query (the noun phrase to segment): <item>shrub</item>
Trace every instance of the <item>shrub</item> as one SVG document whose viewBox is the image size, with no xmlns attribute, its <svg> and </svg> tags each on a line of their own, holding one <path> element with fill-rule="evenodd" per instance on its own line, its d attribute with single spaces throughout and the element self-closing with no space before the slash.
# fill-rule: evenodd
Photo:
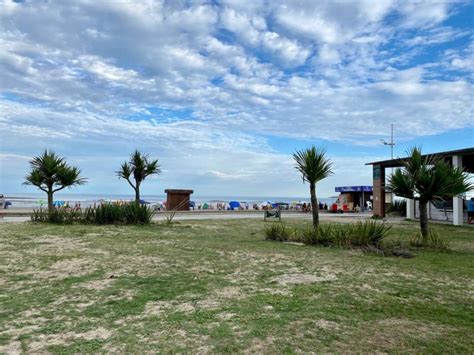
<svg viewBox="0 0 474 355">
<path fill-rule="evenodd" d="M 309 225 L 304 228 L 298 233 L 299 238 L 298 242 L 299 241 L 305 244 L 312 245 L 319 244 L 320 240 L 318 233 L 318 229 L 320 228 L 315 228 L 311 225 Z"/>
<path fill-rule="evenodd" d="M 431 228 L 426 238 L 423 238 L 420 232 L 412 236 L 409 240 L 409 244 L 414 247 L 427 248 L 436 250 L 445 251 L 450 249 L 450 241 L 446 238 L 440 235 L 439 232 Z"/>
<path fill-rule="evenodd" d="M 297 239 L 297 231 L 289 227 L 282 223 L 273 223 L 270 225 L 265 227 L 264 232 L 266 240 L 270 240 L 283 242 Z"/>
<path fill-rule="evenodd" d="M 373 214 L 373 217 L 372 215 L 371 219 L 376 220 L 383 220 L 384 218 L 384 217 L 377 214 Z"/>
<path fill-rule="evenodd" d="M 369 253 L 374 253 L 378 255 L 391 256 L 406 258 L 412 258 L 413 255 L 409 248 L 407 241 L 400 239 L 395 240 L 391 240 L 385 241 L 378 246 L 374 246 L 368 247 L 363 249 L 364 252 Z"/>
<path fill-rule="evenodd" d="M 33 211 L 30 217 L 32 222 L 47 222 L 48 220 L 48 211 L 42 208 L 38 208 L 40 209 L 33 209 Z"/>
<path fill-rule="evenodd" d="M 141 205 L 131 202 L 132 203 L 120 204 L 106 203 L 96 206 L 86 208 L 84 212 L 84 223 L 99 224 L 149 224 L 153 216 L 153 211 L 145 205 Z"/>
<path fill-rule="evenodd" d="M 87 207 L 83 211 L 79 209 L 72 209 L 68 207 L 63 207 L 55 208 L 50 211 L 43 209 L 34 210 L 31 216 L 31 220 L 35 222 L 47 222 L 56 224 L 75 223 L 98 224 L 150 224 L 153 216 L 153 211 L 145 205 L 140 205 L 132 202 L 132 203 L 123 204 L 105 203 L 98 206 Z"/>
<path fill-rule="evenodd" d="M 351 224 L 323 224 L 315 228 L 311 225 L 298 229 L 289 227 L 281 223 L 274 223 L 266 227 L 264 231 L 266 240 L 283 241 L 298 241 L 308 245 L 320 245 L 328 247 L 336 247 L 351 248 L 356 247 L 367 253 L 386 256 L 392 256 L 409 258 L 413 257 L 405 242 L 400 240 L 396 241 L 383 242 L 391 227 L 385 224 L 371 220 L 367 220 Z M 440 239 L 432 238 L 437 241 Z"/>
<path fill-rule="evenodd" d="M 350 230 L 349 235 L 349 243 L 354 246 L 378 246 L 381 242 L 387 235 L 391 227 L 383 223 L 378 223 L 375 221 L 368 220 L 363 222 L 359 221 L 356 223 L 349 226 Z"/>
<path fill-rule="evenodd" d="M 396 214 L 400 216 L 405 216 L 406 214 L 406 204 L 407 204 L 406 200 L 394 200 L 390 205 L 387 210 L 388 213 L 391 213 Z"/>
<path fill-rule="evenodd" d="M 124 205 L 125 213 L 125 219 L 127 224 L 150 224 L 154 214 L 153 210 L 145 205 L 142 205 L 134 203 L 129 203 Z"/>
<path fill-rule="evenodd" d="M 386 224 L 368 220 L 363 222 L 360 221 L 354 224 L 346 225 L 337 225 L 331 224 L 321 225 L 316 228 L 307 228 L 302 231 L 302 241 L 307 244 L 320 244 L 326 246 L 341 246 L 348 247 L 355 246 L 359 247 L 366 246 L 378 246 L 380 243 L 386 236 L 391 227 L 386 225 Z"/>
<path fill-rule="evenodd" d="M 57 224 L 71 224 L 75 222 L 81 222 L 82 216 L 80 210 L 75 210 L 70 208 L 66 206 L 67 207 L 58 207 L 51 210 L 41 208 L 39 209 L 34 209 L 30 219 L 34 222 L 45 222 Z"/>
<path fill-rule="evenodd" d="M 320 225 L 316 228 L 309 226 L 301 230 L 301 236 L 300 238 L 303 243 L 311 245 L 315 245 L 318 244 L 326 246 L 330 246 L 334 245 L 339 246 L 344 245 L 347 233 L 345 228 L 341 228 L 345 226 L 342 226 L 331 224 L 324 224 Z"/>
</svg>

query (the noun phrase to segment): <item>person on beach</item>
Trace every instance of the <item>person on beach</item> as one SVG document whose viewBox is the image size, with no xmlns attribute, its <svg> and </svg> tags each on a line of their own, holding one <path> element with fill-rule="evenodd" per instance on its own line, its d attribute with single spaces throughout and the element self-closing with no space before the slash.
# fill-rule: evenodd
<svg viewBox="0 0 474 355">
<path fill-rule="evenodd" d="M 3 210 L 5 207 L 5 199 L 3 194 L 0 194 L 0 218 L 3 218 L 4 216 Z"/>
</svg>

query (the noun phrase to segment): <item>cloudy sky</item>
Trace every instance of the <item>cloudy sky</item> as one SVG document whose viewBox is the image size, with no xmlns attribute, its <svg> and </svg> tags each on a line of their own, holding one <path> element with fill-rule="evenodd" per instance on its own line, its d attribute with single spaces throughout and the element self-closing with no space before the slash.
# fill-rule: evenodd
<svg viewBox="0 0 474 355">
<path fill-rule="evenodd" d="M 371 171 L 366 162 L 390 157 L 390 149 L 379 142 L 390 137 L 390 123 L 395 125 L 395 156 L 402 156 L 409 146 L 421 145 L 427 153 L 473 146 L 474 3 L 467 1 L 276 1 L 239 0 L 213 1 L 130 1 L 118 0 L 22 1 L 0 0 L 0 192 L 13 193 L 35 191 L 21 185 L 31 157 L 47 148 L 65 156 L 89 178 L 89 185 L 72 190 L 79 193 L 129 193 L 130 187 L 113 174 L 133 149 L 137 148 L 159 159 L 163 168 L 163 174 L 144 183 L 144 194 L 161 194 L 165 188 L 193 188 L 198 195 L 257 196 L 306 196 L 308 186 L 303 184 L 292 163 L 291 152 L 314 144 L 325 147 L 335 166 L 335 175 L 320 184 L 320 197 L 334 195 L 334 185 L 371 184 Z"/>
</svg>

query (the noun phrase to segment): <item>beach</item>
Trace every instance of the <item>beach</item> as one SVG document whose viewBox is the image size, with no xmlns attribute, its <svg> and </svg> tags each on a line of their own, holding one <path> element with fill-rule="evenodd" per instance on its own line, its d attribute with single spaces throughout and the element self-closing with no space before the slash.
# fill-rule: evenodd
<svg viewBox="0 0 474 355">
<path fill-rule="evenodd" d="M 309 197 L 285 197 L 245 196 L 202 196 L 196 195 L 191 197 L 191 201 L 195 204 L 195 209 L 206 204 L 210 210 L 217 209 L 217 204 L 223 204 L 227 206 L 231 201 L 237 201 L 245 206 L 248 204 L 250 209 L 255 203 L 259 206 L 270 203 L 286 203 L 290 204 L 298 202 L 309 204 Z M 72 206 L 79 204 L 81 208 L 84 208 L 106 202 L 126 202 L 133 201 L 134 196 L 130 194 L 66 194 L 56 193 L 53 200 Z M 45 194 L 33 193 L 29 194 L 21 193 L 16 193 L 12 194 L 5 194 L 5 200 L 10 202 L 11 204 L 5 213 L 22 213 L 31 212 L 35 208 L 46 207 L 47 203 Z M 145 195 L 141 196 L 142 200 L 151 206 L 161 206 L 166 200 L 166 195 L 162 194 L 156 195 Z M 328 205 L 336 200 L 336 198 L 320 198 L 319 201 Z"/>
</svg>

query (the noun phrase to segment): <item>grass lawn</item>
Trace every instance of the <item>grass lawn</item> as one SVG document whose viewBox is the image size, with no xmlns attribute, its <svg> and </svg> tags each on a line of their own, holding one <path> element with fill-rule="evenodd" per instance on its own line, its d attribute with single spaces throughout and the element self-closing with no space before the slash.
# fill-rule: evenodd
<svg viewBox="0 0 474 355">
<path fill-rule="evenodd" d="M 255 220 L 185 221 L 170 227 L 155 225 L 144 227 L 104 226 L 59 226 L 26 224 L 0 225 L 0 352 L 57 352 L 66 353 L 89 352 L 254 352 L 382 352 L 471 353 L 474 348 L 474 229 L 438 226 L 439 231 L 453 240 L 451 252 L 416 251 L 413 259 L 375 256 L 358 251 L 287 244 L 265 241 L 263 235 L 264 222 Z M 390 238 L 406 238 L 419 229 L 415 223 L 405 222 L 391 229 Z"/>
</svg>

